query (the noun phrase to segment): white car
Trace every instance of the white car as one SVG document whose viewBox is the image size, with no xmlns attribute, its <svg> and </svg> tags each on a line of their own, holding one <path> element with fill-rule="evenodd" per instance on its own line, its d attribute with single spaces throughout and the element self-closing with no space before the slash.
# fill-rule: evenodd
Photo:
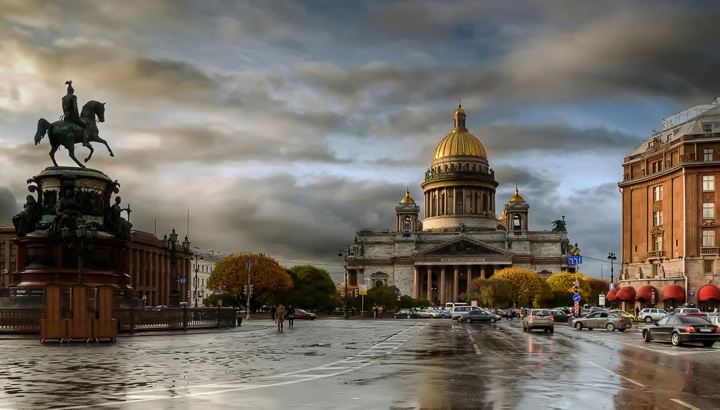
<svg viewBox="0 0 720 410">
<path fill-rule="evenodd" d="M 423 318 L 439 318 L 443 316 L 439 313 L 426 309 L 420 309 L 415 312 L 416 316 L 416 317 Z"/>
<path fill-rule="evenodd" d="M 712 324 L 719 325 L 720 327 L 720 313 L 709 313 L 708 316 Z"/>
<path fill-rule="evenodd" d="M 668 314 L 668 312 L 662 309 L 654 308 L 643 308 L 640 312 L 637 318 L 638 321 L 643 321 L 647 323 L 651 323 L 651 322 L 660 320 L 660 319 Z"/>
</svg>

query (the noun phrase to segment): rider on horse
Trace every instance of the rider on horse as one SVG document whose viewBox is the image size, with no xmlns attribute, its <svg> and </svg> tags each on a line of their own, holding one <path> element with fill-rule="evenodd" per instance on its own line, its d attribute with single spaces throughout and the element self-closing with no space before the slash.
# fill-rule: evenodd
<svg viewBox="0 0 720 410">
<path fill-rule="evenodd" d="M 67 84 L 67 94 L 62 99 L 62 105 L 64 116 L 64 120 L 79 126 L 83 129 L 83 140 L 82 142 L 84 146 L 89 146 L 89 134 L 86 123 L 81 118 L 79 114 L 77 102 L 77 98 L 74 94 L 74 89 L 72 86 L 72 81 L 68 80 L 65 84 Z"/>
</svg>

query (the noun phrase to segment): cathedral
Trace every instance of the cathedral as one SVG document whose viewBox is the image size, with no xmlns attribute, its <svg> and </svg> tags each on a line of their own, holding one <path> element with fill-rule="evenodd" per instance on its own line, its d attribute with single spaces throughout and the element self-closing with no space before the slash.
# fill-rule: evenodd
<svg viewBox="0 0 720 410">
<path fill-rule="evenodd" d="M 487 153 L 482 143 L 466 128 L 466 113 L 460 105 L 453 115 L 453 130 L 439 142 L 434 152 L 430 166 L 421 185 L 424 195 L 421 208 L 410 195 L 409 189 L 395 208 L 396 222 L 394 230 L 373 231 L 365 229 L 356 232 L 352 254 L 346 258 L 349 287 L 365 284 L 369 287 L 384 285 L 396 285 L 402 295 L 428 299 L 435 304 L 459 301 L 461 295 L 466 293 L 473 278 L 491 278 L 495 271 L 509 267 L 518 267 L 537 272 L 546 277 L 560 271 L 575 271 L 576 265 L 568 265 L 569 243 L 564 221 L 556 221 L 553 231 L 529 231 L 530 204 L 517 192 L 503 205 L 500 214 L 496 210 L 496 189 L 499 184 L 489 164 Z"/>
</svg>

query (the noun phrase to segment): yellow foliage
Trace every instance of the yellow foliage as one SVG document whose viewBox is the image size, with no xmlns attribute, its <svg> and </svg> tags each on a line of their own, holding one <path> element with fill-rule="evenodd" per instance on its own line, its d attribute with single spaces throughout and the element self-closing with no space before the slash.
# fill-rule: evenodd
<svg viewBox="0 0 720 410">
<path fill-rule="evenodd" d="M 241 253 L 230 255 L 217 264 L 208 281 L 208 288 L 219 289 L 224 293 L 231 293 L 237 295 L 243 295 L 244 286 L 248 284 L 248 275 L 247 262 L 251 262 L 250 273 L 250 282 L 253 286 L 253 297 L 266 296 L 291 289 L 293 285 L 291 277 L 281 265 L 273 258 L 263 254 Z"/>
<path fill-rule="evenodd" d="M 526 301 L 532 303 L 536 295 L 541 292 L 541 282 L 537 274 L 526 269 L 520 268 L 505 268 L 495 273 L 492 277 L 504 280 L 508 285 L 510 292 L 511 299 L 516 305 L 522 301 Z"/>
</svg>

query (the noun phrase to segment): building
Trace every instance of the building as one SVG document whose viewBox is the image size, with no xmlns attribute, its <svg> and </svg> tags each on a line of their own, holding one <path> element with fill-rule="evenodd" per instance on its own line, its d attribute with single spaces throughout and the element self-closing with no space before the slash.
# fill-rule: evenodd
<svg viewBox="0 0 720 410">
<path fill-rule="evenodd" d="M 530 205 L 516 189 L 515 193 L 503 207 L 500 215 L 496 214 L 496 189 L 498 185 L 484 146 L 466 127 L 466 113 L 460 105 L 453 115 L 453 130 L 439 142 L 421 186 L 424 194 L 421 207 L 411 196 L 408 190 L 395 209 L 396 223 L 393 230 L 376 231 L 363 229 L 356 232 L 352 255 L 346 258 L 349 286 L 353 287 L 366 282 L 369 286 L 396 285 L 403 295 L 427 298 L 436 304 L 460 300 L 474 278 L 490 278 L 496 270 L 508 267 L 522 267 L 548 276 L 552 273 L 563 271 L 574 271 L 575 267 L 568 265 L 569 240 L 562 220 L 552 232 L 529 230 Z"/>
<path fill-rule="evenodd" d="M 161 240 L 149 233 L 133 230 L 126 258 L 127 274 L 131 277 L 130 285 L 137 294 L 138 298 L 143 299 L 148 306 L 169 305 L 171 270 L 170 260 L 162 244 Z M 12 243 L 16 236 L 14 228 L 0 228 L 0 282 L 3 291 L 1 295 L 7 295 L 11 280 L 10 273 L 15 272 L 17 264 L 17 246 Z M 191 279 L 191 255 L 179 251 L 177 264 L 181 301 L 189 301 Z"/>
<path fill-rule="evenodd" d="M 650 306 L 671 307 L 687 302 L 698 304 L 705 308 L 718 306 L 720 295 L 717 278 L 720 268 L 717 237 L 718 229 L 717 204 L 720 200 L 720 192 L 716 185 L 720 176 L 720 98 L 716 98 L 711 104 L 697 106 L 662 120 L 662 130 L 655 132 L 623 160 L 623 181 L 618 184 L 622 195 L 622 266 L 619 275 L 617 297 L 628 309 Z"/>
<path fill-rule="evenodd" d="M 217 264 L 227 256 L 227 255 L 214 250 L 201 251 L 196 250 L 195 258 L 192 265 L 192 269 L 195 275 L 193 282 L 193 287 L 197 290 L 198 306 L 201 306 L 204 299 L 215 293 L 215 289 L 211 289 L 207 287 L 207 283 Z"/>
</svg>

